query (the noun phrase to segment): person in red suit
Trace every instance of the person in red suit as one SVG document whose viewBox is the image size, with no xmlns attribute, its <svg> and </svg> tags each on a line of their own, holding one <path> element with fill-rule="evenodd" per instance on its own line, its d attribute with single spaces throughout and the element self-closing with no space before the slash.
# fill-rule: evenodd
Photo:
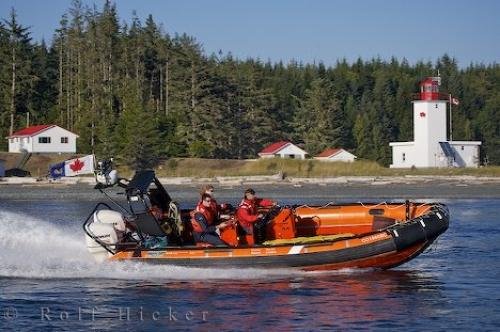
<svg viewBox="0 0 500 332">
<path fill-rule="evenodd" d="M 271 200 L 265 199 L 257 198 L 253 189 L 249 188 L 244 193 L 244 197 L 239 206 L 236 212 L 237 219 L 247 234 L 255 234 L 255 243 L 259 243 L 263 241 L 265 229 L 265 221 L 263 221 L 264 214 L 258 212 L 258 208 L 268 208 L 277 204 Z"/>
<path fill-rule="evenodd" d="M 208 194 L 203 194 L 201 202 L 200 202 L 192 213 L 191 223 L 193 230 L 193 237 L 197 243 L 201 242 L 210 244 L 216 246 L 226 246 L 228 245 L 219 238 L 220 230 L 228 226 L 229 222 L 224 222 L 217 224 L 218 219 L 217 215 L 212 206 L 212 197 Z"/>
</svg>

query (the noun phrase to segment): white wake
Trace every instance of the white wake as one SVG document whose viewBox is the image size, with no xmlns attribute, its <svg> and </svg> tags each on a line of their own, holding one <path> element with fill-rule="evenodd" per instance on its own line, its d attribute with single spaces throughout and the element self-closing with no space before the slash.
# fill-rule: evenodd
<svg viewBox="0 0 500 332">
<path fill-rule="evenodd" d="M 0 277 L 44 278 L 48 279 L 59 278 L 96 278 L 142 280 L 188 280 L 277 278 L 304 275 L 304 272 L 286 269 L 231 269 L 189 268 L 164 265 L 152 265 L 130 262 L 114 262 L 96 263 L 91 255 L 86 249 L 83 230 L 79 227 L 75 229 L 74 225 L 62 226 L 19 213 L 0 211 Z"/>
</svg>

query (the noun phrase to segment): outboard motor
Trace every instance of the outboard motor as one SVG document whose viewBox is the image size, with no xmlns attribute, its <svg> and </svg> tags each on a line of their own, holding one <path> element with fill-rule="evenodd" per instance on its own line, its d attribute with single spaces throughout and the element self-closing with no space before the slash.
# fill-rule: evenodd
<svg viewBox="0 0 500 332">
<path fill-rule="evenodd" d="M 103 245 L 107 247 L 110 250 L 114 251 L 116 248 L 116 244 L 120 243 L 122 240 L 126 231 L 126 226 L 124 216 L 115 210 L 97 210 L 93 215 L 93 222 L 88 225 L 87 230 L 95 238 L 93 238 L 86 234 L 86 242 L 88 251 L 100 262 L 111 256 L 111 252 L 106 249 Z"/>
<path fill-rule="evenodd" d="M 118 183 L 118 176 L 117 171 L 113 169 L 113 158 L 97 162 L 96 179 L 97 184 L 98 182 L 98 188 L 103 188 L 110 187 Z"/>
</svg>

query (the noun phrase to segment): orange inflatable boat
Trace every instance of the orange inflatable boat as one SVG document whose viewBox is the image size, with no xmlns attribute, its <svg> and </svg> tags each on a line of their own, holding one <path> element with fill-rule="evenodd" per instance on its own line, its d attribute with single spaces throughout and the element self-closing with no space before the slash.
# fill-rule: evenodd
<svg viewBox="0 0 500 332">
<path fill-rule="evenodd" d="M 439 203 L 416 203 L 407 201 L 398 203 L 373 203 L 331 204 L 324 206 L 278 206 L 266 211 L 265 241 L 256 245 L 252 235 L 243 235 L 236 219 L 232 226 L 222 230 L 221 238 L 229 247 L 214 247 L 195 245 L 189 230 L 189 210 L 181 210 L 158 180 L 153 171 L 139 171 L 127 184 L 123 184 L 128 204 L 126 208 L 113 201 L 120 208 L 112 209 L 110 205 L 103 203 L 98 204 L 83 224 L 88 250 L 99 260 L 128 261 L 196 267 L 249 268 L 296 268 L 304 270 L 331 270 L 345 268 L 376 268 L 385 269 L 397 266 L 419 255 L 441 234 L 449 227 L 449 213 L 447 207 Z M 168 212 L 163 220 L 158 220 L 150 213 L 152 201 Z"/>
</svg>

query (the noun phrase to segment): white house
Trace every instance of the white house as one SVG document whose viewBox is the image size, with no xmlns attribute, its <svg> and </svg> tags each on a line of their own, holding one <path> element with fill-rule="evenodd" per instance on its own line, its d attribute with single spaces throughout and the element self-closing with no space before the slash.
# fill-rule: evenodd
<svg viewBox="0 0 500 332">
<path fill-rule="evenodd" d="M 307 152 L 290 142 L 284 141 L 280 141 L 271 144 L 267 146 L 260 152 L 257 154 L 262 158 L 272 158 L 277 157 L 284 158 L 301 159 L 305 159 Z"/>
<path fill-rule="evenodd" d="M 22 150 L 32 153 L 76 153 L 76 140 L 78 135 L 56 125 L 35 125 L 20 130 L 7 137 L 9 144 L 9 152 L 19 153 Z"/>
<path fill-rule="evenodd" d="M 414 141 L 410 142 L 391 142 L 392 152 L 392 160 L 391 168 L 432 167 L 479 167 L 479 147 L 482 143 L 478 141 L 457 141 L 447 140 L 447 102 L 456 104 L 459 102 L 450 96 L 445 96 L 439 93 L 440 77 L 432 77 L 425 80 L 421 83 L 420 99 L 413 101 Z"/>
<path fill-rule="evenodd" d="M 321 153 L 315 157 L 313 158 L 315 159 L 325 161 L 330 161 L 335 162 L 333 161 L 348 162 L 354 162 L 357 157 L 351 153 L 347 151 L 342 148 L 327 148 Z"/>
</svg>

